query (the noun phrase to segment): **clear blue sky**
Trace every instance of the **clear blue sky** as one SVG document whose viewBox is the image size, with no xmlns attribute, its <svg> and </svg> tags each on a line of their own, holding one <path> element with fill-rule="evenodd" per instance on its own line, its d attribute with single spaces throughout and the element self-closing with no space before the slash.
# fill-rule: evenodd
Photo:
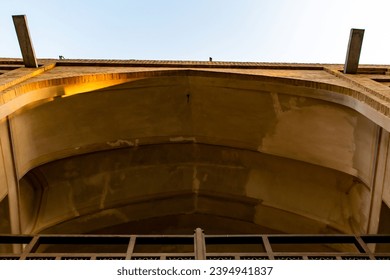
<svg viewBox="0 0 390 280">
<path fill-rule="evenodd" d="M 206 60 L 210 57 L 217 61 L 295 62 L 332 63 L 344 63 L 350 28 L 359 28 L 366 29 L 360 63 L 390 64 L 390 0 L 220 0 L 28 0 L 0 0 L 0 57 L 21 57 L 11 15 L 26 14 L 37 58 L 57 58 L 60 54 L 67 58 L 187 60 Z"/>
</svg>

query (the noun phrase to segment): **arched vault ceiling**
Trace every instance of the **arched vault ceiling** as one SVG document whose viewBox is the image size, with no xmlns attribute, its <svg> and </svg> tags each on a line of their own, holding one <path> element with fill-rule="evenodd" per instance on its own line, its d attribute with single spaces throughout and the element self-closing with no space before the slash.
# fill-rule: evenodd
<svg viewBox="0 0 390 280">
<path fill-rule="evenodd" d="M 105 88 L 141 79 L 149 79 L 159 77 L 207 77 L 229 81 L 239 80 L 248 82 L 252 81 L 261 82 L 262 86 L 275 91 L 296 92 L 298 87 L 300 95 L 312 97 L 329 101 L 347 106 L 367 116 L 372 120 L 390 131 L 390 125 L 389 121 L 390 111 L 387 104 L 390 102 L 389 91 L 386 87 L 380 87 L 375 91 L 347 79 L 336 70 L 318 67 L 314 70 L 284 69 L 230 69 L 181 69 L 157 67 L 69 67 L 49 65 L 26 76 L 4 84 L 0 86 L 0 92 L 2 96 L 0 100 L 0 119 L 33 102 L 87 92 Z M 371 87 L 377 88 L 377 84 L 372 80 Z"/>
<path fill-rule="evenodd" d="M 194 76 L 157 77 L 133 81 L 91 92 L 53 100 L 36 106 L 19 110 L 11 117 L 11 129 L 14 140 L 15 155 L 19 177 L 23 176 L 28 170 L 47 162 L 66 157 L 95 151 L 148 144 L 191 142 L 225 146 L 261 152 L 299 160 L 335 169 L 358 177 L 368 184 L 371 179 L 372 163 L 371 159 L 375 151 L 377 128 L 375 124 L 357 112 L 344 106 L 326 101 L 308 97 L 307 91 L 313 91 L 310 95 L 315 96 L 317 90 L 300 87 L 287 88 L 279 84 L 269 84 L 259 81 L 204 77 Z"/>
<path fill-rule="evenodd" d="M 36 219 L 29 218 L 24 226 L 34 232 L 89 232 L 155 218 L 176 215 L 209 215 L 208 223 L 223 219 L 230 220 L 232 224 L 245 223 L 278 232 L 323 233 L 328 232 L 364 232 L 367 226 L 370 201 L 370 193 L 367 187 L 353 176 L 331 169 L 294 160 L 267 155 L 262 153 L 219 146 L 190 143 L 171 143 L 122 148 L 72 157 L 52 162 L 36 168 L 27 175 L 27 179 L 35 176 L 43 187 L 42 197 L 36 199 L 41 207 L 35 209 Z M 31 197 L 31 192 L 26 191 L 25 200 Z M 27 215 L 31 215 L 32 211 L 26 210 Z M 175 226 L 168 223 L 167 228 Z"/>
<path fill-rule="evenodd" d="M 60 82 L 46 81 L 45 96 L 60 96 L 22 107 L 10 116 L 10 128 L 18 177 L 23 179 L 26 191 L 36 188 L 41 189 L 39 207 L 34 206 L 34 200 L 27 203 L 37 213 L 24 226 L 32 231 L 53 230 L 91 232 L 158 216 L 205 214 L 226 219 L 252 223 L 261 227 L 283 232 L 366 232 L 370 205 L 370 188 L 372 184 L 375 158 L 377 151 L 378 125 L 358 112 L 364 110 L 371 119 L 383 120 L 378 112 L 352 97 L 355 91 L 336 85 L 283 78 L 266 77 L 187 70 L 174 70 L 124 77 L 118 74 L 111 84 L 79 78 L 79 83 L 65 85 L 66 78 Z M 39 176 L 33 187 L 29 186 L 31 176 Z M 32 95 L 42 94 L 42 89 L 37 90 Z"/>
</svg>

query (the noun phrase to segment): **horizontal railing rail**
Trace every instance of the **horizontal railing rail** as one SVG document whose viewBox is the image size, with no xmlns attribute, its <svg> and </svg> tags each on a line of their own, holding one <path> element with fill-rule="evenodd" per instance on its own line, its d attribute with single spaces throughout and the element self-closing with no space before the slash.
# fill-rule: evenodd
<svg viewBox="0 0 390 280">
<path fill-rule="evenodd" d="M 202 229 L 197 228 L 193 234 L 185 235 L 53 235 L 42 234 L 34 235 L 0 235 L 0 260 L 193 260 L 197 259 L 220 260 L 390 260 L 390 235 L 380 235 L 310 234 L 257 234 L 243 235 L 239 234 L 227 235 L 212 235 L 204 234 Z"/>
</svg>

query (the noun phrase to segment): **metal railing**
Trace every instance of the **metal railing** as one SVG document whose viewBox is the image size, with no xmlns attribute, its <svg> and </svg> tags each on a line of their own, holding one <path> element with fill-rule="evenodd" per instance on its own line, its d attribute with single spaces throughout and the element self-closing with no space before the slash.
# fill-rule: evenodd
<svg viewBox="0 0 390 280">
<path fill-rule="evenodd" d="M 12 246 L 15 253 L 0 253 L 0 259 L 5 260 L 137 260 L 141 259 L 150 260 L 196 260 L 200 259 L 217 260 L 297 260 L 361 260 L 390 259 L 390 235 L 344 235 L 340 234 L 334 235 L 318 234 L 314 235 L 278 234 L 222 235 L 205 235 L 202 229 L 197 228 L 193 235 L 43 235 L 0 235 L 0 246 Z"/>
</svg>

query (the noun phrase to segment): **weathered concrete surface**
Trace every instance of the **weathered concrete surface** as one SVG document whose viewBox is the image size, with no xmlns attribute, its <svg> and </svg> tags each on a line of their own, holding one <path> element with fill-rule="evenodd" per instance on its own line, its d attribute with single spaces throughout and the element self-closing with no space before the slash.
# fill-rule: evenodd
<svg viewBox="0 0 390 280">
<path fill-rule="evenodd" d="M 0 201 L 2 201 L 7 194 L 8 192 L 6 176 L 4 162 L 2 157 L 1 156 L 0 163 Z M 2 148 L 0 145 L 0 155 L 2 155 Z"/>
<path fill-rule="evenodd" d="M 339 72 L 340 65 L 283 65 L 231 64 L 171 63 L 159 64 L 134 62 L 134 66 L 122 65 L 89 66 L 77 61 L 57 67 L 52 61 L 46 61 L 43 68 L 33 71 L 18 69 L 0 76 L 0 117 L 9 117 L 10 133 L 3 133 L 11 144 L 17 182 L 10 188 L 0 187 L 0 195 L 5 197 L 10 189 L 17 193 L 20 204 L 18 211 L 22 232 L 130 232 L 143 232 L 144 227 L 156 232 L 184 232 L 196 225 L 210 228 L 210 232 L 278 232 L 315 233 L 338 232 L 358 233 L 375 232 L 380 224 L 381 199 L 390 204 L 387 146 L 382 138 L 390 127 L 390 88 L 372 80 L 369 74 L 345 75 Z M 386 75 L 384 69 L 374 67 L 375 80 Z M 4 168 L 0 172 L 0 180 L 5 181 Z"/>
<path fill-rule="evenodd" d="M 384 185 L 383 190 L 383 199 L 388 208 L 389 206 L 390 208 L 390 159 L 388 156 L 387 159 L 384 178 L 383 185 Z"/>
<path fill-rule="evenodd" d="M 39 173 L 46 187 L 44 191 L 40 209 L 35 213 L 38 218 L 34 231 L 40 231 L 60 223 L 59 228 L 64 231 L 90 231 L 145 219 L 180 214 L 206 214 L 218 220 L 218 217 L 250 223 L 279 232 L 364 232 L 367 222 L 370 193 L 367 187 L 352 176 L 330 169 L 298 161 L 263 154 L 258 152 L 228 148 L 219 146 L 187 143 L 189 144 L 164 144 L 125 148 L 79 156 L 53 162 L 34 169 L 34 173 Z M 281 213 L 284 218 L 289 223 L 280 223 Z"/>
<path fill-rule="evenodd" d="M 8 218 L 10 217 L 9 212 L 9 206 L 7 197 L 1 201 L 0 202 L 0 234 L 9 234 L 11 231 L 10 219 Z M 12 252 L 12 245 L 2 244 L 0 247 L 0 253 L 5 253 Z"/>
<path fill-rule="evenodd" d="M 163 77 L 136 81 L 68 98 L 57 99 L 37 107 L 15 113 L 11 120 L 12 132 L 15 137 L 15 148 L 19 176 L 23 176 L 28 170 L 43 163 L 68 156 L 104 149 L 165 142 L 180 142 L 187 141 L 248 149 L 304 161 L 336 169 L 361 178 L 366 183 L 370 181 L 371 161 L 361 160 L 372 157 L 375 144 L 376 126 L 363 116 L 348 108 L 323 101 L 265 90 L 262 83 L 234 80 L 193 77 Z"/>
</svg>

